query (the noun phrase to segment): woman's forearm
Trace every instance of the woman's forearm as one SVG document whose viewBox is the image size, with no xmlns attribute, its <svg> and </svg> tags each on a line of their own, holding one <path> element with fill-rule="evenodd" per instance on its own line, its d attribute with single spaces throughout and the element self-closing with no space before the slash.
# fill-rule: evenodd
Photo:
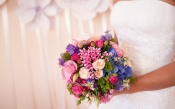
<svg viewBox="0 0 175 109">
<path fill-rule="evenodd" d="M 137 78 L 136 77 L 136 81 L 133 85 L 132 83 L 131 86 L 129 90 L 124 90 L 123 92 L 119 92 L 119 94 L 117 91 L 116 95 L 121 94 L 130 94 L 142 91 L 150 91 L 162 89 L 167 88 L 173 86 L 175 86 L 175 62 L 173 62 L 156 70 L 141 76 Z"/>
</svg>

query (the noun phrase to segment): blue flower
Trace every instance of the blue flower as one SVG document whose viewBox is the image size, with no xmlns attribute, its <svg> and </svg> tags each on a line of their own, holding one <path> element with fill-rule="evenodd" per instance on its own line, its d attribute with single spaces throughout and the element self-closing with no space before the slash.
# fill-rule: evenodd
<svg viewBox="0 0 175 109">
<path fill-rule="evenodd" d="M 103 76 L 105 76 L 109 74 L 111 73 L 105 70 L 103 70 Z"/>
<path fill-rule="evenodd" d="M 114 48 L 110 48 L 108 51 L 109 54 L 112 54 L 111 58 L 112 57 L 113 58 L 117 56 L 116 50 Z"/>
<path fill-rule="evenodd" d="M 129 77 L 133 75 L 133 73 L 131 67 L 127 66 L 126 70 L 125 68 L 126 72 L 125 73 L 126 77 Z"/>
<path fill-rule="evenodd" d="M 119 72 L 118 73 L 118 74 L 122 74 L 125 73 L 125 69 L 124 65 L 118 65 Z"/>
<path fill-rule="evenodd" d="M 117 73 L 119 69 L 118 68 L 116 65 L 113 65 L 113 70 L 110 72 L 115 73 Z"/>
<path fill-rule="evenodd" d="M 120 80 L 124 80 L 126 78 L 125 74 L 121 74 L 119 75 L 118 76 L 119 81 Z"/>
</svg>

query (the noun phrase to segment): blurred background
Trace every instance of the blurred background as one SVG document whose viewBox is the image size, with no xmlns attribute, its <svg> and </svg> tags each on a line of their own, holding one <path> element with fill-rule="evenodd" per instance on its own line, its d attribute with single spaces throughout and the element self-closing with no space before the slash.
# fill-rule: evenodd
<svg viewBox="0 0 175 109">
<path fill-rule="evenodd" d="M 84 33 L 90 33 L 95 35 L 99 35 L 103 34 L 107 30 L 111 30 L 111 34 L 114 34 L 112 28 L 110 24 L 110 11 L 113 5 L 114 0 L 0 0 L 0 109 L 86 109 L 87 107 L 83 105 L 83 104 L 77 107 L 76 102 L 76 98 L 68 93 L 65 82 L 62 78 L 61 73 L 61 69 L 58 65 L 58 58 L 61 52 L 65 50 L 66 45 L 72 41 L 72 39 L 79 38 Z"/>
</svg>

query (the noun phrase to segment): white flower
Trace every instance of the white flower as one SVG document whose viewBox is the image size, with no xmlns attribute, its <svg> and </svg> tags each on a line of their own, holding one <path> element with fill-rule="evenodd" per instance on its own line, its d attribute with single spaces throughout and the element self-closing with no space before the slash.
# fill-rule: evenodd
<svg viewBox="0 0 175 109">
<path fill-rule="evenodd" d="M 99 59 L 94 62 L 93 61 L 93 65 L 92 63 L 94 69 L 97 70 L 102 70 L 105 66 L 105 60 L 103 59 Z"/>
<path fill-rule="evenodd" d="M 22 22 L 27 23 L 30 27 L 34 28 L 34 29 L 38 27 L 42 29 L 47 30 L 50 28 L 51 21 L 51 17 L 52 17 L 56 15 L 58 10 L 57 6 L 53 3 L 52 4 L 51 0 L 24 0 L 24 1 L 20 3 L 21 4 L 17 6 L 16 10 L 16 14 L 21 18 Z"/>
<path fill-rule="evenodd" d="M 0 5 L 1 5 L 7 0 L 0 0 Z"/>
<path fill-rule="evenodd" d="M 80 78 L 84 79 L 88 79 L 90 75 L 90 73 L 85 67 L 81 67 L 83 68 L 80 68 L 79 72 Z"/>
<path fill-rule="evenodd" d="M 73 15 L 74 16 L 78 19 L 85 20 L 89 20 L 95 17 L 97 12 L 101 13 L 106 11 L 109 8 L 110 4 L 110 0 L 54 0 L 57 2 L 58 6 L 64 9 L 69 9 Z"/>
<path fill-rule="evenodd" d="M 85 105 L 86 106 L 90 106 L 90 105 L 92 101 L 90 100 L 86 97 L 85 98 L 83 101 L 83 102 Z"/>
<path fill-rule="evenodd" d="M 94 72 L 96 78 L 98 79 L 102 77 L 103 75 L 103 70 L 98 70 Z"/>
</svg>

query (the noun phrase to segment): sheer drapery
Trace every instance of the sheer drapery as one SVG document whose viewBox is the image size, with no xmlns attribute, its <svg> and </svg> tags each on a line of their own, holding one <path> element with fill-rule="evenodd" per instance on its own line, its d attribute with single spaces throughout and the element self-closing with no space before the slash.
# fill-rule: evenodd
<svg viewBox="0 0 175 109">
<path fill-rule="evenodd" d="M 48 31 L 39 30 L 31 31 L 25 24 L 21 23 L 18 17 L 14 13 L 14 9 L 17 2 L 16 0 L 8 0 L 4 5 L 0 7 L 0 109 L 84 109 L 86 108 L 82 105 L 78 107 L 76 105 L 76 99 L 72 96 L 70 96 L 66 88 L 65 83 L 62 79 L 61 74 L 61 69 L 57 67 L 57 59 L 60 53 L 64 51 L 66 45 L 70 42 L 72 38 L 77 38 L 80 33 L 85 32 L 93 33 L 97 34 L 101 34 L 107 29 L 111 29 L 109 22 L 109 16 L 110 12 L 103 13 L 98 15 L 95 19 L 88 21 L 80 21 L 71 16 L 69 10 L 66 10 L 62 13 L 53 18 L 55 22 L 53 27 Z"/>
</svg>

